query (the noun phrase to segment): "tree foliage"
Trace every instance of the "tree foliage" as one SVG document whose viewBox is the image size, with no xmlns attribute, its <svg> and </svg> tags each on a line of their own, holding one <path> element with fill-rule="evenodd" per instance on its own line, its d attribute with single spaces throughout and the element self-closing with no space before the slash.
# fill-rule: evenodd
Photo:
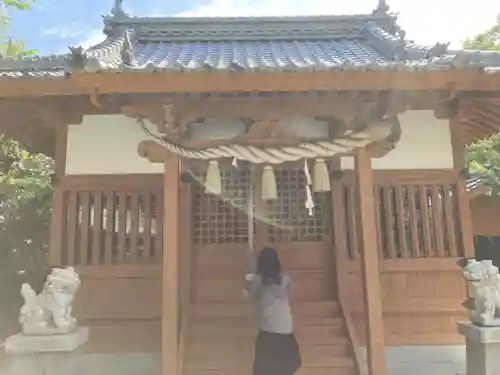
<svg viewBox="0 0 500 375">
<path fill-rule="evenodd" d="M 51 211 L 51 178 L 53 170 L 53 160 L 42 154 L 32 154 L 21 148 L 18 142 L 4 137 L 0 137 L 0 245 L 3 255 L 2 263 L 12 266 L 25 268 L 26 264 L 39 265 L 43 259 L 48 246 L 48 239 Z"/>
<path fill-rule="evenodd" d="M 479 175 L 484 179 L 486 184 L 491 188 L 491 195 L 500 195 L 500 135 L 498 132 L 487 139 L 479 141 L 467 147 L 466 161 L 470 172 Z M 500 51 L 500 17 L 497 17 L 497 23 L 485 31 L 473 37 L 466 40 L 463 45 L 465 49 L 492 51 Z"/>
<path fill-rule="evenodd" d="M 15 57 L 20 57 L 35 54 L 36 50 L 28 49 L 23 41 L 14 41 L 9 36 L 9 31 L 11 22 L 10 13 L 12 11 L 22 11 L 29 10 L 36 0 L 0 0 L 0 54 L 4 56 Z"/>
<path fill-rule="evenodd" d="M 468 49 L 479 50 L 500 51 L 500 18 L 497 16 L 497 23 L 485 31 L 471 38 L 466 39 L 463 44 L 464 48 Z"/>
<path fill-rule="evenodd" d="M 0 265 L 12 269 L 27 269 L 28 265 L 39 266 L 43 261 L 48 245 L 51 210 L 51 176 L 53 172 L 53 160 L 44 155 L 31 153 L 23 149 L 18 142 L 0 135 Z M 14 42 L 7 36 L 10 22 L 9 11 L 24 11 L 30 8 L 34 0 L 2 0 L 0 4 L 0 31 L 6 34 L 1 36 L 0 51 L 4 55 L 12 57 L 19 57 L 31 52 L 25 50 L 23 42 Z"/>
<path fill-rule="evenodd" d="M 466 156 L 466 164 L 470 172 L 481 177 L 490 188 L 492 195 L 500 195 L 500 134 L 498 133 L 487 139 L 479 141 L 472 145 L 468 146 Z"/>
</svg>

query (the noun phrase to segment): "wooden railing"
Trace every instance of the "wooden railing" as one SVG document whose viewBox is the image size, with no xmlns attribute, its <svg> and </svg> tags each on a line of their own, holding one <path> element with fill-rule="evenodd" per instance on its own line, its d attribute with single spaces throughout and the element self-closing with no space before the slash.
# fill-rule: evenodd
<svg viewBox="0 0 500 375">
<path fill-rule="evenodd" d="M 189 309 L 185 308 L 182 311 L 180 318 L 179 335 L 179 340 L 178 344 L 179 348 L 178 355 L 178 374 L 180 375 L 184 374 L 185 356 L 187 352 L 188 339 L 189 319 L 190 318 Z"/>
<path fill-rule="evenodd" d="M 90 265 L 132 264 L 157 262 L 161 261 L 162 253 L 162 208 L 163 192 L 161 188 L 149 186 L 128 187 L 121 185 L 118 180 L 115 186 L 86 186 L 62 185 L 55 190 L 56 200 L 60 203 L 54 206 L 51 246 L 51 260 L 60 264 L 81 266 Z"/>
<path fill-rule="evenodd" d="M 334 233 L 334 244 L 335 270 L 338 300 L 340 307 L 346 326 L 347 332 L 349 336 L 351 349 L 357 369 L 357 375 L 364 375 L 366 372 L 366 365 L 362 358 L 361 349 L 361 344 L 355 327 L 353 318 L 348 278 L 348 274 L 349 270 L 347 266 L 349 262 L 347 251 L 341 251 L 341 249 L 346 247 L 347 241 L 347 230 L 345 212 L 344 210 L 338 210 L 338 206 L 342 206 L 344 199 L 344 187 L 339 184 L 332 186 L 332 197 Z"/>
<path fill-rule="evenodd" d="M 458 211 L 458 204 L 457 183 L 422 182 L 398 184 L 386 184 L 378 183 L 375 189 L 376 218 L 378 229 L 378 247 L 381 259 L 447 258 L 463 256 L 463 245 L 460 240 L 460 223 Z M 350 183 L 343 183 L 343 197 L 347 236 L 346 250 L 350 259 L 356 259 L 359 254 L 357 220 L 355 212 L 355 185 Z"/>
</svg>

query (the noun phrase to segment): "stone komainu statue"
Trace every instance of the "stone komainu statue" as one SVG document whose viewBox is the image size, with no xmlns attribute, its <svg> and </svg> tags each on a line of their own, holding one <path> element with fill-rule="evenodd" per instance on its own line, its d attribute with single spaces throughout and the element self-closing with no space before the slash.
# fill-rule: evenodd
<svg viewBox="0 0 500 375">
<path fill-rule="evenodd" d="M 475 259 L 466 259 L 463 264 L 463 276 L 467 281 L 471 288 L 471 296 L 465 304 L 469 311 L 471 321 L 477 325 L 486 326 L 500 326 L 500 278 L 499 269 L 489 260 L 476 261 Z"/>
<path fill-rule="evenodd" d="M 23 333 L 29 335 L 61 334 L 71 332 L 76 329 L 76 320 L 72 315 L 72 306 L 75 294 L 81 285 L 81 280 L 72 266 L 65 268 L 54 268 L 48 276 L 45 283 L 42 291 L 38 295 L 29 284 L 24 283 L 21 288 L 21 294 L 24 300 L 24 304 L 21 308 L 19 318 Z"/>
</svg>

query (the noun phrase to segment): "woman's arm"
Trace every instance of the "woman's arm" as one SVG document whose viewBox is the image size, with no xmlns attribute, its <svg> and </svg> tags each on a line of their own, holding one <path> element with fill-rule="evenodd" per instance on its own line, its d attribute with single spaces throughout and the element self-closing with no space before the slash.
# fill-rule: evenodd
<svg viewBox="0 0 500 375">
<path fill-rule="evenodd" d="M 256 298 L 259 294 L 261 290 L 262 286 L 260 275 L 251 273 L 252 274 L 246 274 L 245 281 L 245 295 L 254 298 Z"/>
</svg>

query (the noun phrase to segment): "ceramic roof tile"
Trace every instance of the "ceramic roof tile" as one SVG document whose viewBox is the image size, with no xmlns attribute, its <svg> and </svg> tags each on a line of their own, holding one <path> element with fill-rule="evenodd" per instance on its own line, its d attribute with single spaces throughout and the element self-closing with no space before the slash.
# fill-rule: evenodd
<svg viewBox="0 0 500 375">
<path fill-rule="evenodd" d="M 327 69 L 344 64 L 350 64 L 385 63 L 390 61 L 373 48 L 357 40 L 340 39 L 341 40 L 251 41 L 232 42 L 140 43 L 136 44 L 133 51 L 133 65 L 138 68 L 144 68 L 149 65 L 168 70 L 256 70 L 300 70 Z"/>
<path fill-rule="evenodd" d="M 420 46 L 405 39 L 404 32 L 398 27 L 394 16 L 376 13 L 369 15 L 340 16 L 290 17 L 204 18 L 134 18 L 121 13 L 117 16 L 104 18 L 106 38 L 103 42 L 85 51 L 83 67 L 74 63 L 74 56 L 70 54 L 57 56 L 30 58 L 18 60 L 0 59 L 0 78 L 62 78 L 74 71 L 84 69 L 89 72 L 143 70 L 152 71 L 207 71 L 274 70 L 278 71 L 297 70 L 383 70 L 388 69 L 413 71 L 464 68 L 483 68 L 500 67 L 500 54 L 471 51 L 448 51 L 446 45 L 438 44 L 432 48 Z"/>
</svg>

